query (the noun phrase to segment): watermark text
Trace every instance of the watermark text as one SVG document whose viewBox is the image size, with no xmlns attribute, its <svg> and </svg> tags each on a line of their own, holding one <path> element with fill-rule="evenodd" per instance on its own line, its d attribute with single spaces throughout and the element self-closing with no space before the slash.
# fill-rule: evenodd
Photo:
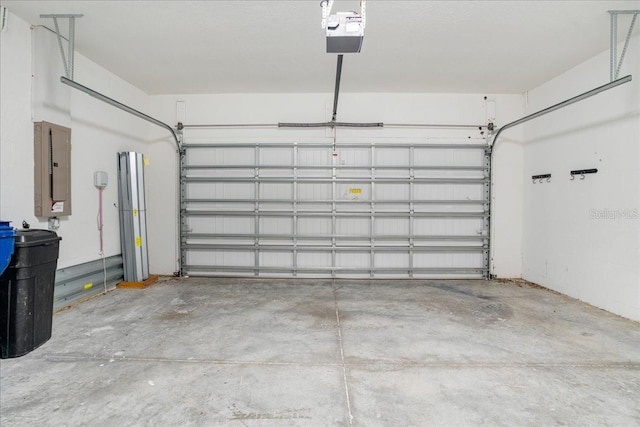
<svg viewBox="0 0 640 427">
<path fill-rule="evenodd" d="M 606 208 L 604 209 L 590 209 L 589 212 L 590 219 L 603 220 L 636 220 L 640 218 L 639 209 L 610 209 Z"/>
</svg>

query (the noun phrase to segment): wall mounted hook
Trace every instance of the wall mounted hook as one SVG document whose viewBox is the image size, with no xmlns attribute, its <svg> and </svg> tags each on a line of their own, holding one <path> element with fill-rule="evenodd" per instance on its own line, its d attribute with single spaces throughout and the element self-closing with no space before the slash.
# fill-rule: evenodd
<svg viewBox="0 0 640 427">
<path fill-rule="evenodd" d="M 533 175 L 532 177 L 532 181 L 535 185 L 536 181 L 537 181 L 542 184 L 546 178 L 547 182 L 550 182 L 551 174 L 544 174 L 542 175 Z"/>
<path fill-rule="evenodd" d="M 593 168 L 595 169 L 574 170 L 570 171 L 571 179 L 572 180 L 574 180 L 576 175 L 580 175 L 580 180 L 584 180 L 586 174 L 594 174 L 598 172 L 598 169 Z"/>
</svg>

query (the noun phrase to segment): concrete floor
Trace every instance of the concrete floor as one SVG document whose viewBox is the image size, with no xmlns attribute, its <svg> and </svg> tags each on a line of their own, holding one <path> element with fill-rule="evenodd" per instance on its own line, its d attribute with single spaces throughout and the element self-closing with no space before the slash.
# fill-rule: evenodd
<svg viewBox="0 0 640 427">
<path fill-rule="evenodd" d="M 475 281 L 287 281 L 200 279 L 169 279 L 144 290 L 117 290 L 54 315 L 53 339 L 23 358 L 3 360 L 0 365 L 0 424 L 4 427 L 19 425 L 158 425 L 301 426 L 550 425 L 640 426 L 640 325 L 552 292 L 522 284 Z"/>
</svg>

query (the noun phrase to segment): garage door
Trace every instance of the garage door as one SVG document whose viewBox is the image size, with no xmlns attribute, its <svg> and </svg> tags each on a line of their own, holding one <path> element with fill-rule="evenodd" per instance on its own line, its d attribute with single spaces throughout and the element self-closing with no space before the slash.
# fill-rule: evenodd
<svg viewBox="0 0 640 427">
<path fill-rule="evenodd" d="M 408 142 L 383 141 L 342 143 L 335 147 L 324 142 L 248 143 L 186 143 L 181 170 L 181 261 L 183 275 L 234 276 L 419 278 L 436 277 L 468 278 L 487 276 L 489 256 L 489 161 L 484 140 L 441 140 Z"/>
</svg>

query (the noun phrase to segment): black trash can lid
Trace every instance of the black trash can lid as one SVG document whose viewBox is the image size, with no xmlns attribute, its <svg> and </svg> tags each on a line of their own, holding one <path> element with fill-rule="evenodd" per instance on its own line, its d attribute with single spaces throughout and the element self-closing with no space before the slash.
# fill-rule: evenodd
<svg viewBox="0 0 640 427">
<path fill-rule="evenodd" d="M 61 240 L 61 237 L 58 237 L 56 233 L 52 231 L 47 230 L 35 229 L 21 229 L 17 231 L 15 237 L 15 246 L 20 247 L 35 246 Z"/>
</svg>

